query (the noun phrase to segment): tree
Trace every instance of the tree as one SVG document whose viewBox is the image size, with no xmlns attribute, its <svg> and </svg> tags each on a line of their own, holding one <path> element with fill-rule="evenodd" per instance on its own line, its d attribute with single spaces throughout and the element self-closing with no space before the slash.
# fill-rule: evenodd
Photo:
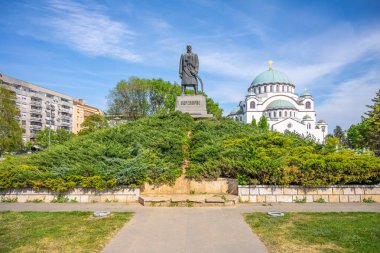
<svg viewBox="0 0 380 253">
<path fill-rule="evenodd" d="M 252 123 L 251 123 L 254 128 L 255 128 L 259 127 L 257 126 L 257 122 L 255 118 L 253 118 Z"/>
<path fill-rule="evenodd" d="M 181 87 L 177 84 L 164 81 L 161 79 L 142 79 L 133 77 L 127 81 L 123 80 L 118 83 L 115 88 L 111 90 L 107 98 L 108 100 L 108 113 L 112 115 L 127 115 L 132 121 L 142 117 L 162 112 L 175 111 L 175 105 L 176 97 L 181 94 Z M 205 94 L 206 98 L 206 102 L 207 112 L 212 114 L 216 117 L 221 118 L 223 110 L 217 104 Z M 187 89 L 186 94 L 193 94 L 193 91 Z"/>
<path fill-rule="evenodd" d="M 109 126 L 104 116 L 98 114 L 94 114 L 89 116 L 88 116 L 82 124 L 83 129 L 79 132 L 80 135 L 89 133 L 94 131 L 98 129 L 110 127 Z"/>
<path fill-rule="evenodd" d="M 331 135 L 327 135 L 325 139 L 325 142 L 326 146 L 330 148 L 331 150 L 338 149 L 340 145 L 340 141 L 339 138 L 335 137 Z"/>
<path fill-rule="evenodd" d="M 215 118 L 220 119 L 221 119 L 223 111 L 223 109 L 219 107 L 219 104 L 215 102 L 214 101 L 214 100 L 206 96 L 206 103 L 207 113 L 212 114 Z"/>
<path fill-rule="evenodd" d="M 268 130 L 269 129 L 266 116 L 263 115 L 260 119 L 258 125 L 259 129 L 266 130 Z"/>
<path fill-rule="evenodd" d="M 52 146 L 54 145 L 61 144 L 69 140 L 75 136 L 74 134 L 64 129 L 59 129 L 56 131 L 50 129 L 47 126 L 44 130 L 40 131 L 39 130 L 36 134 L 35 144 L 36 144 L 42 148 L 46 148 L 49 147 L 49 142 Z"/>
<path fill-rule="evenodd" d="M 115 115 L 128 115 L 133 120 L 163 111 L 174 111 L 176 97 L 181 91 L 179 85 L 173 85 L 169 82 L 165 82 L 161 79 L 150 79 L 130 78 L 128 81 L 122 80 L 116 86 L 110 93 L 108 97 L 108 105 L 109 103 L 108 113 Z"/>
<path fill-rule="evenodd" d="M 376 155 L 380 155 L 380 90 L 378 90 L 374 98 L 372 99 L 373 105 L 366 105 L 371 110 L 365 113 L 366 117 L 362 117 L 362 121 L 356 125 L 351 125 L 348 131 L 347 136 L 348 143 L 350 148 L 354 148 L 359 149 L 367 148 L 373 150 Z"/>
<path fill-rule="evenodd" d="M 16 98 L 15 93 L 0 85 L 0 156 L 7 151 L 15 151 L 21 149 L 22 145 L 22 130 L 16 118 L 19 114 L 19 111 L 16 106 L 15 102 Z"/>
<path fill-rule="evenodd" d="M 344 144 L 346 141 L 346 137 L 344 132 L 340 126 L 338 124 L 335 129 L 333 131 L 333 136 L 339 139 L 340 144 Z"/>
<path fill-rule="evenodd" d="M 371 110 L 365 113 L 368 117 L 369 118 L 365 118 L 361 121 L 367 121 L 369 130 L 369 133 L 367 137 L 366 135 L 370 147 L 374 150 L 377 155 L 379 155 L 380 147 L 380 89 L 379 89 L 376 94 L 374 98 L 371 101 L 375 103 L 372 105 L 368 105 L 366 106 Z"/>
<path fill-rule="evenodd" d="M 365 119 L 363 121 L 355 125 L 351 125 L 347 133 L 347 141 L 350 148 L 357 149 L 369 148 L 368 142 L 369 128 L 368 123 Z"/>
</svg>

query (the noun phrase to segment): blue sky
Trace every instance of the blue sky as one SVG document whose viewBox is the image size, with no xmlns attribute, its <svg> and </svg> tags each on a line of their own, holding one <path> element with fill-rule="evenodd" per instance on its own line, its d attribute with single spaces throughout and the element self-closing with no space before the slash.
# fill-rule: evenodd
<svg viewBox="0 0 380 253">
<path fill-rule="evenodd" d="M 204 0 L 184 1 L 136 1 L 115 0 L 89 1 L 60 1 L 56 0 L 26 1 L 14 1 L 0 0 L 2 15 L 0 22 L 0 72 L 13 77 L 36 84 L 76 97 L 84 98 L 87 103 L 106 110 L 107 106 L 106 96 L 118 81 L 134 76 L 145 78 L 158 78 L 179 83 L 178 68 L 180 54 L 184 52 L 188 43 L 193 44 L 193 51 L 198 54 L 200 62 L 200 74 L 205 84 L 205 92 L 221 105 L 226 114 L 244 97 L 251 82 L 258 74 L 267 69 L 267 60 L 273 59 L 273 68 L 287 73 L 296 86 L 296 92 L 301 93 L 306 87 L 316 100 L 317 117 L 325 119 L 329 124 L 331 130 L 338 124 L 345 128 L 358 121 L 380 86 L 380 0 L 363 0 L 275 1 L 208 1 Z"/>
</svg>

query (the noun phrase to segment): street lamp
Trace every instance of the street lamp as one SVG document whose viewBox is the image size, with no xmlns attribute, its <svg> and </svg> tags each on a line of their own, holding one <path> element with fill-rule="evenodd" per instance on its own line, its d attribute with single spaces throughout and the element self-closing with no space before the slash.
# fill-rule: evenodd
<svg viewBox="0 0 380 253">
<path fill-rule="evenodd" d="M 323 145 L 325 143 L 325 139 L 324 134 L 325 134 L 326 126 L 324 125 L 322 126 L 321 127 L 323 135 Z"/>
</svg>

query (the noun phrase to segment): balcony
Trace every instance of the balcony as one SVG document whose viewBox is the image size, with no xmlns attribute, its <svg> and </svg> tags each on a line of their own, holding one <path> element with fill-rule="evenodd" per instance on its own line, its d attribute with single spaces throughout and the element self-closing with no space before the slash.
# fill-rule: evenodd
<svg viewBox="0 0 380 253">
<path fill-rule="evenodd" d="M 44 98 L 45 97 L 39 94 L 37 94 L 33 92 L 31 96 L 32 100 L 37 100 L 41 101 L 43 97 Z"/>
<path fill-rule="evenodd" d="M 71 113 L 71 110 L 70 109 L 60 108 L 59 110 L 60 112 Z"/>
<path fill-rule="evenodd" d="M 63 115 L 61 115 L 61 119 L 71 120 L 73 118 L 71 116 Z"/>
<path fill-rule="evenodd" d="M 41 114 L 42 113 L 41 109 L 32 109 L 31 108 L 30 113 Z"/>
<path fill-rule="evenodd" d="M 36 106 L 41 107 L 42 105 L 41 101 L 31 101 L 31 103 L 29 104 Z"/>
<path fill-rule="evenodd" d="M 31 116 L 30 121 L 37 122 L 42 122 L 42 118 L 38 117 L 32 117 Z"/>
<path fill-rule="evenodd" d="M 42 128 L 42 126 L 38 125 L 30 125 L 30 129 L 37 130 L 41 130 Z"/>
</svg>

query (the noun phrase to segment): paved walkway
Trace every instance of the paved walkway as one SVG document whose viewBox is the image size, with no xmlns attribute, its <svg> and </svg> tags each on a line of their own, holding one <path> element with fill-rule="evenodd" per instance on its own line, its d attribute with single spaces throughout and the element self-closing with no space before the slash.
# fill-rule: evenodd
<svg viewBox="0 0 380 253">
<path fill-rule="evenodd" d="M 233 209 L 215 208 L 147 208 L 147 209 L 137 212 L 135 216 L 102 251 L 105 253 L 122 252 L 135 253 L 149 253 L 160 252 L 170 253 L 187 252 L 195 253 L 208 252 L 213 253 L 222 252 L 255 252 L 259 253 L 267 251 L 263 244 L 244 221 L 242 215 L 237 212 Z"/>
<path fill-rule="evenodd" d="M 380 204 L 350 203 L 345 204 L 339 203 L 331 203 L 319 204 L 315 203 L 297 204 L 276 203 L 269 206 L 264 206 L 260 204 L 241 204 L 235 207 L 203 207 L 197 208 L 143 207 L 137 204 L 105 203 L 83 204 L 69 203 L 65 204 L 41 203 L 0 203 L 0 210 L 29 211 L 71 211 L 75 210 L 88 211 L 105 210 L 116 211 L 130 211 L 136 213 L 133 219 L 125 225 L 104 249 L 104 253 L 111 252 L 115 253 L 122 252 L 134 253 L 153 252 L 198 252 L 268 252 L 263 244 L 244 221 L 241 213 L 250 212 L 266 212 L 270 211 L 299 212 L 380 212 Z"/>
</svg>

